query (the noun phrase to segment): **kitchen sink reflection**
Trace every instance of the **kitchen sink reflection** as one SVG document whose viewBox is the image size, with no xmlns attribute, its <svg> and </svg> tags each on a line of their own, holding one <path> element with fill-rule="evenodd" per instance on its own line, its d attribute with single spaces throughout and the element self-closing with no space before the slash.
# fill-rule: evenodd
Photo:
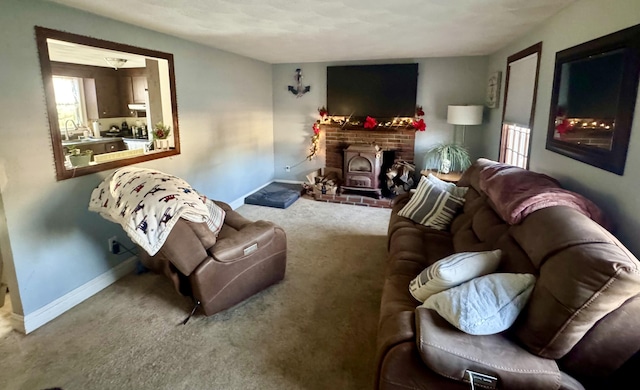
<svg viewBox="0 0 640 390">
<path fill-rule="evenodd" d="M 71 140 L 63 140 L 61 145 L 66 146 L 77 145 L 85 143 L 110 142 L 118 141 L 124 139 L 121 137 L 111 137 L 107 138 L 87 138 Z"/>
</svg>

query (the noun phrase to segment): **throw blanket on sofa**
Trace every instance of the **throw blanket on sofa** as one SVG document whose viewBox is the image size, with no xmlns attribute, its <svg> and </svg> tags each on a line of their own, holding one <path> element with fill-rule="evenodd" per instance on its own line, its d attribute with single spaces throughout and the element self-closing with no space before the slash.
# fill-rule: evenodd
<svg viewBox="0 0 640 390">
<path fill-rule="evenodd" d="M 205 222 L 216 236 L 224 223 L 225 212 L 211 200 L 199 194 L 186 182 L 179 178 L 156 170 L 132 167 L 126 167 L 116 171 L 105 179 L 93 190 L 88 210 L 97 212 L 106 219 L 121 225 L 132 241 L 139 245 L 150 255 L 155 255 L 163 245 L 171 230 L 179 218 L 194 222 Z"/>
<path fill-rule="evenodd" d="M 517 224 L 528 215 L 537 210 L 547 207 L 563 205 L 574 208 L 606 228 L 610 228 L 608 221 L 600 209 L 592 202 L 579 194 L 563 189 L 556 180 L 546 175 L 529 171 L 521 168 L 505 164 L 495 164 L 482 169 L 479 180 L 481 188 L 492 202 L 499 215 L 509 224 Z"/>
</svg>

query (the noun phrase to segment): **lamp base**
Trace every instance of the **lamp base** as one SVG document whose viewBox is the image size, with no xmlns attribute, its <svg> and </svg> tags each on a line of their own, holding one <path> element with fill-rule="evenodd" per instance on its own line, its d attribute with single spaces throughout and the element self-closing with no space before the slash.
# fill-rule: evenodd
<svg viewBox="0 0 640 390">
<path fill-rule="evenodd" d="M 456 125 L 454 128 L 454 133 L 453 142 L 457 144 L 462 145 L 464 146 L 465 142 L 465 139 L 466 125 Z"/>
</svg>

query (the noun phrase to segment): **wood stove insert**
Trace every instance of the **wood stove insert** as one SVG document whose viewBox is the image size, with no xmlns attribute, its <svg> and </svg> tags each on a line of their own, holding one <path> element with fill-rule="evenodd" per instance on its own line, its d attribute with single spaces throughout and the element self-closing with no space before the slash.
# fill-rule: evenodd
<svg viewBox="0 0 640 390">
<path fill-rule="evenodd" d="M 379 184 L 379 180 L 382 163 L 382 151 L 377 145 L 367 144 L 353 144 L 344 150 L 343 172 L 344 184 L 341 188 L 341 193 L 346 190 L 353 191 L 373 192 L 377 198 L 381 198 L 381 189 Z"/>
</svg>

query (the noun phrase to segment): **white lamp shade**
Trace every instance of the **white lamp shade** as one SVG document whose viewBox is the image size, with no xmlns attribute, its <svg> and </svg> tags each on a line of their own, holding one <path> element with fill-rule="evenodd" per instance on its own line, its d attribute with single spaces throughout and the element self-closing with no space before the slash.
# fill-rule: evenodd
<svg viewBox="0 0 640 390">
<path fill-rule="evenodd" d="M 483 109 L 483 105 L 449 105 L 448 107 L 447 122 L 451 124 L 458 125 L 477 125 L 482 124 Z"/>
</svg>

